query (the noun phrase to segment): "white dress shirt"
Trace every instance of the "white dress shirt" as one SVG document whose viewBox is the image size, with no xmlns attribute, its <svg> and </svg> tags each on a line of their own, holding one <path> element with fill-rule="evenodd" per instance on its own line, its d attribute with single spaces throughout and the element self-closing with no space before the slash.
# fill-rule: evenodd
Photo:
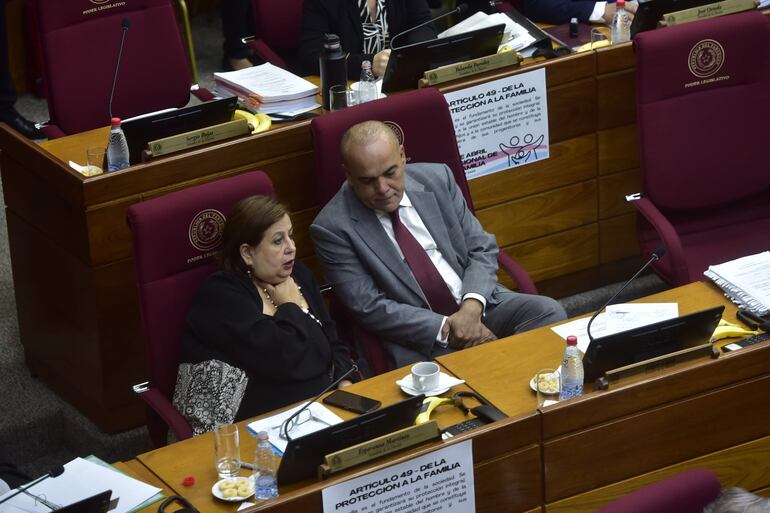
<svg viewBox="0 0 770 513">
<path fill-rule="evenodd" d="M 475 299 L 481 302 L 482 306 L 486 307 L 486 300 L 482 295 L 470 292 L 461 297 L 462 289 L 462 280 L 440 252 L 433 238 L 414 207 L 406 192 L 404 192 L 400 204 L 399 215 L 402 222 L 423 248 L 446 283 L 457 304 L 466 299 Z M 389 214 L 381 211 L 375 211 L 380 222 L 402 259 L 405 258 L 396 240 Z M 447 317 L 444 318 L 436 338 L 437 343 L 445 348 L 449 340 L 441 336 Z"/>
</svg>

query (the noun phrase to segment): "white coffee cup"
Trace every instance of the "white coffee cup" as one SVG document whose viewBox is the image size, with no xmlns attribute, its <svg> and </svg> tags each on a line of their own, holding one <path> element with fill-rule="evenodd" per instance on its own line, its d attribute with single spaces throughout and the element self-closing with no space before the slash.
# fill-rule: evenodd
<svg viewBox="0 0 770 513">
<path fill-rule="evenodd" d="M 411 370 L 412 382 L 412 386 L 416 391 L 423 392 L 434 390 L 439 387 L 440 369 L 439 365 L 433 362 L 420 362 L 412 366 Z"/>
</svg>

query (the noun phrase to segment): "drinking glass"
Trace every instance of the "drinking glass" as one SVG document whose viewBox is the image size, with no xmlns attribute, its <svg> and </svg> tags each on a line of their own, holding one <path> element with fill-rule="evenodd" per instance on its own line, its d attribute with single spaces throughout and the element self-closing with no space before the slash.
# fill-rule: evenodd
<svg viewBox="0 0 770 513">
<path fill-rule="evenodd" d="M 337 111 L 352 106 L 356 105 L 356 93 L 347 87 L 347 85 L 335 85 L 330 88 L 330 103 L 331 111 Z"/>
<path fill-rule="evenodd" d="M 214 431 L 215 443 L 215 464 L 217 472 L 219 478 L 233 478 L 239 476 L 240 470 L 239 435 L 237 426 L 233 424 L 226 424 L 217 427 Z"/>
<path fill-rule="evenodd" d="M 86 166 L 81 172 L 86 176 L 92 176 L 101 174 L 104 170 L 104 165 L 106 149 L 105 147 L 97 146 L 89 146 L 86 151 L 87 155 Z"/>
<path fill-rule="evenodd" d="M 534 384 L 537 394 L 537 401 L 538 409 L 558 402 L 560 389 L 560 374 L 556 369 L 546 368 L 538 371 L 535 376 L 534 380 Z"/>
</svg>

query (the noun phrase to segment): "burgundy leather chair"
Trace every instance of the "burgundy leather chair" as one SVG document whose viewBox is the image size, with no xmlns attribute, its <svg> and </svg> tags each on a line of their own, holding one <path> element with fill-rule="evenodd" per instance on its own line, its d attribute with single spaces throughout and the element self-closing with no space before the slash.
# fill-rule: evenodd
<svg viewBox="0 0 770 513">
<path fill-rule="evenodd" d="M 445 99 L 439 91 L 432 87 L 393 96 L 335 112 L 313 119 L 311 123 L 320 204 L 324 204 L 337 192 L 344 181 L 340 151 L 340 142 L 343 134 L 352 125 L 367 120 L 380 120 L 392 123 L 401 136 L 408 161 L 417 162 L 438 162 L 447 164 L 451 169 L 469 208 L 473 212 L 474 208 L 462 165 L 453 125 Z M 537 295 L 537 289 L 525 270 L 501 249 L 498 259 L 500 267 L 513 278 L 521 292 Z M 377 373 L 388 370 L 384 352 L 380 343 L 367 338 L 365 342 L 360 340 L 373 371 Z"/>
<path fill-rule="evenodd" d="M 127 215 L 133 238 L 135 269 L 149 370 L 150 382 L 134 386 L 135 390 L 148 405 L 147 426 L 155 446 L 165 446 L 169 426 L 179 440 L 191 437 L 192 431 L 188 423 L 171 403 L 177 376 L 178 358 L 186 315 L 195 293 L 204 280 L 214 269 L 213 257 L 221 242 L 223 224 L 232 207 L 238 200 L 251 195 L 272 195 L 273 188 L 268 176 L 260 170 L 229 177 L 175 192 L 130 206 Z"/>
<path fill-rule="evenodd" d="M 763 13 L 751 11 L 642 33 L 635 36 L 637 118 L 643 193 L 640 199 L 630 198 L 639 213 L 639 238 L 644 253 L 648 255 L 663 243 L 668 255 L 653 265 L 657 273 L 670 284 L 679 285 L 702 279 L 707 266 L 770 249 L 770 153 L 767 149 L 770 123 L 770 25 Z"/>
<path fill-rule="evenodd" d="M 712 471 L 696 467 L 669 478 L 644 487 L 621 498 L 601 508 L 597 513 L 702 513 L 705 506 L 720 496 L 721 490 L 720 481 Z"/>
<path fill-rule="evenodd" d="M 109 125 L 109 100 L 125 19 L 129 23 L 113 101 L 113 116 L 124 118 L 168 108 L 185 106 L 190 99 L 192 76 L 172 0 L 132 0 L 121 5 L 98 2 L 79 2 L 55 0 L 34 0 L 34 8 L 39 26 L 39 36 L 43 54 L 45 86 L 51 122 L 44 130 L 49 139 Z M 212 98 L 209 92 L 192 86 L 193 92 L 204 100 Z"/>
<path fill-rule="evenodd" d="M 302 20 L 302 0 L 285 0 L 278 2 L 274 0 L 252 0 L 252 10 L 254 18 L 255 38 L 247 43 L 253 52 L 266 61 L 285 69 L 290 69 L 294 63 L 300 39 Z"/>
</svg>

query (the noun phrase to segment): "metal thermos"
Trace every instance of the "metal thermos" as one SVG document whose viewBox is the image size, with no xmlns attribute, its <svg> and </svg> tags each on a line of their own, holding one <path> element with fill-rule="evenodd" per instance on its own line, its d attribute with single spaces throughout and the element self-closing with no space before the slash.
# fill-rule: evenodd
<svg viewBox="0 0 770 513">
<path fill-rule="evenodd" d="M 323 108 L 330 111 L 330 88 L 335 85 L 347 85 L 347 72 L 346 65 L 347 55 L 342 50 L 338 36 L 334 34 L 324 34 L 324 46 L 323 50 L 319 56 L 320 74 Z"/>
</svg>

